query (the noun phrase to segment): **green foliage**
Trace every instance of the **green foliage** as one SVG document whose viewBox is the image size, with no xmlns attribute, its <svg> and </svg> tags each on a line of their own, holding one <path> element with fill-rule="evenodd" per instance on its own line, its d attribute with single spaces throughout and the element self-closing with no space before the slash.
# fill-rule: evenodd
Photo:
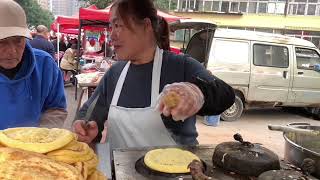
<svg viewBox="0 0 320 180">
<path fill-rule="evenodd" d="M 154 0 L 154 3 L 155 5 L 158 9 L 166 11 L 171 11 L 176 9 L 177 5 L 176 1 L 174 0 Z M 169 2 L 170 4 L 170 10 L 169 9 Z"/>
<path fill-rule="evenodd" d="M 81 1 L 86 2 L 87 7 L 88 6 L 90 5 L 94 5 L 96 6 L 100 9 L 103 9 L 110 5 L 112 2 L 112 0 L 78 0 Z"/>
<path fill-rule="evenodd" d="M 54 17 L 50 11 L 43 9 L 40 6 L 35 0 L 14 0 L 25 10 L 27 18 L 27 22 L 29 27 L 34 27 L 41 24 L 46 26 L 49 28 L 54 19 Z"/>
<path fill-rule="evenodd" d="M 169 11 L 169 2 L 171 2 L 170 5 L 170 11 L 176 9 L 177 5 L 177 4 L 176 0 L 154 0 L 155 5 L 158 9 L 162 10 Z M 112 0 L 78 0 L 81 1 L 87 2 L 87 6 L 91 5 L 95 5 L 99 8 L 102 9 L 106 7 L 111 4 Z"/>
</svg>

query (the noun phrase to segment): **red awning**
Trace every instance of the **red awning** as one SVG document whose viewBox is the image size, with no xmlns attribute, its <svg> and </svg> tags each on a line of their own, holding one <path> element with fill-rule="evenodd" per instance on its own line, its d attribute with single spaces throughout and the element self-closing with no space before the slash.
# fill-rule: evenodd
<svg viewBox="0 0 320 180">
<path fill-rule="evenodd" d="M 94 5 L 91 6 L 87 8 L 80 8 L 79 12 L 79 16 L 81 20 L 94 20 L 98 21 L 109 22 L 110 15 L 110 11 L 111 5 L 104 9 L 99 9 Z M 169 14 L 158 10 L 157 13 L 160 16 L 165 18 L 168 22 L 172 22 L 181 19 L 189 19 L 187 18 L 186 18 Z"/>
<path fill-rule="evenodd" d="M 65 31 L 74 32 L 74 30 L 70 30 L 71 29 L 75 29 L 79 28 L 80 21 L 79 20 L 79 14 L 76 14 L 72 16 L 58 16 L 53 23 L 52 22 L 51 29 L 56 32 L 57 32 L 57 26 L 59 23 L 60 32 Z M 92 9 L 97 10 L 97 7 L 93 5 L 83 9 L 91 10 Z M 65 30 L 68 29 L 70 29 L 69 30 Z"/>
<path fill-rule="evenodd" d="M 79 34 L 79 30 L 77 29 L 64 29 L 60 31 L 60 33 L 67 34 L 78 35 Z"/>
<path fill-rule="evenodd" d="M 58 16 L 56 20 L 56 22 L 62 25 L 78 26 L 79 24 L 79 20 L 78 15 L 76 15 L 74 16 L 69 17 L 65 16 Z"/>
<path fill-rule="evenodd" d="M 80 24 L 79 17 L 81 21 L 82 20 L 104 22 L 104 23 L 109 22 L 111 5 L 104 9 L 99 9 L 94 5 L 92 5 L 86 8 L 80 8 L 79 11 L 79 16 L 78 14 L 70 17 L 66 16 L 58 16 L 51 26 L 51 29 L 56 32 L 57 32 L 57 26 L 59 23 L 59 31 L 63 33 L 65 32 L 66 33 L 77 34 L 76 29 L 79 28 L 79 22 Z M 172 15 L 158 10 L 157 13 L 160 16 L 165 18 L 168 22 L 172 22 L 181 19 L 188 19 L 186 18 Z M 99 31 L 99 30 L 103 29 L 103 25 L 102 27 L 96 26 L 98 27 L 84 27 L 84 29 L 87 29 Z"/>
<path fill-rule="evenodd" d="M 59 26 L 66 29 L 74 28 L 78 28 L 79 26 L 79 18 L 77 17 L 78 15 L 76 16 L 70 16 L 72 17 L 64 16 L 58 16 L 51 26 L 53 26 L 57 27 L 57 24 L 61 25 Z"/>
<path fill-rule="evenodd" d="M 76 28 L 79 28 L 79 20 L 78 15 L 73 15 L 75 16 L 69 16 L 71 17 L 65 16 L 58 16 L 53 23 L 52 23 L 50 28 L 55 32 L 57 32 L 58 28 L 58 23 L 59 25 L 59 32 L 69 34 L 78 34 L 78 29 Z"/>
<path fill-rule="evenodd" d="M 107 22 L 109 21 L 110 11 L 110 7 L 108 7 L 105 9 L 99 9 L 94 5 L 92 5 L 87 8 L 80 8 L 79 11 L 79 16 L 80 20 L 87 20 L 98 21 Z"/>
</svg>

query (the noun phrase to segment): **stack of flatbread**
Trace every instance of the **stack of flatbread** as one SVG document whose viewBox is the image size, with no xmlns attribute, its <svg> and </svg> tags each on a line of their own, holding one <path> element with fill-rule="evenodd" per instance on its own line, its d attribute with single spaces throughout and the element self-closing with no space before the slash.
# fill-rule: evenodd
<svg viewBox="0 0 320 180">
<path fill-rule="evenodd" d="M 69 131 L 64 129 L 54 129 L 26 127 L 28 128 L 13 128 L 0 131 L 0 179 L 7 180 L 79 180 L 106 180 L 106 177 L 99 171 L 96 168 L 98 164 L 98 158 L 92 149 L 85 143 L 77 141 L 76 135 Z"/>
</svg>

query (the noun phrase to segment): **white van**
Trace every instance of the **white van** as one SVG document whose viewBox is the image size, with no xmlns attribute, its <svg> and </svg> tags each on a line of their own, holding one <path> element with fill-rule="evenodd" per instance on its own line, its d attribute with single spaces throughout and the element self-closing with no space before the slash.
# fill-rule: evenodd
<svg viewBox="0 0 320 180">
<path fill-rule="evenodd" d="M 210 28 L 206 28 L 193 35 L 188 44 L 185 53 L 195 58 L 205 65 L 209 71 L 229 84 L 233 87 L 236 93 L 236 99 L 234 105 L 224 112 L 221 117 L 223 120 L 232 121 L 239 119 L 242 113 L 244 108 L 263 106 L 313 107 L 320 108 L 320 73 L 319 69 L 320 63 L 320 53 L 314 44 L 306 40 L 275 34 L 241 30 Z M 172 25 L 172 27 L 178 27 L 182 29 L 184 23 L 191 27 L 190 20 L 183 20 L 176 22 L 179 26 Z M 208 22 L 196 22 L 198 30 L 201 26 L 198 24 L 204 24 L 203 28 L 208 26 Z M 213 23 L 211 27 L 216 27 Z M 178 28 L 172 28 L 174 31 Z"/>
</svg>

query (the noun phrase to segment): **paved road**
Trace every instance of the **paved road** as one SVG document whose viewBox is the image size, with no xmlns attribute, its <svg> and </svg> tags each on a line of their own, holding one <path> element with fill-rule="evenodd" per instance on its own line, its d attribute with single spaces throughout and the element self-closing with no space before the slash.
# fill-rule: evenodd
<svg viewBox="0 0 320 180">
<path fill-rule="evenodd" d="M 73 86 L 66 86 L 65 89 L 65 91 L 67 99 L 67 106 L 68 116 L 66 122 L 64 123 L 64 127 L 68 129 L 70 129 L 73 120 L 74 120 L 76 112 L 77 105 L 77 101 L 75 99 L 75 87 Z M 79 98 L 80 91 L 78 88 L 78 96 Z"/>
<path fill-rule="evenodd" d="M 302 114 L 291 113 L 285 112 L 281 108 L 277 109 L 254 109 L 246 111 L 240 120 L 235 122 L 224 122 L 222 121 L 218 127 L 210 127 L 202 124 L 203 117 L 198 117 L 197 128 L 199 135 L 198 140 L 200 144 L 216 144 L 227 141 L 233 141 L 233 134 L 238 133 L 242 135 L 245 140 L 258 143 L 262 143 L 266 147 L 272 150 L 277 153 L 281 157 L 283 157 L 284 149 L 284 140 L 281 132 L 268 131 L 267 126 L 269 124 L 287 125 L 288 123 L 299 122 L 307 122 L 316 125 L 320 126 L 320 121 L 316 121 L 302 115 Z M 72 122 L 75 116 L 75 112 L 77 104 L 77 101 L 74 100 L 74 94 L 75 90 L 73 86 L 67 87 L 65 89 L 67 95 L 68 105 L 68 112 L 69 112 L 67 121 L 65 123 L 65 128 L 70 128 Z"/>
<path fill-rule="evenodd" d="M 268 130 L 267 126 L 268 124 L 285 125 L 295 122 L 306 122 L 311 124 L 320 126 L 320 121 L 313 120 L 307 117 L 300 113 L 291 113 L 283 111 L 280 107 L 277 109 L 254 109 L 246 111 L 239 121 L 233 122 L 226 122 L 222 121 L 218 127 L 210 127 L 205 125 L 201 122 L 203 118 L 198 118 L 197 128 L 199 135 L 198 139 L 200 144 L 216 144 L 227 141 L 233 141 L 233 134 L 239 133 L 243 136 L 244 140 L 257 143 L 262 143 L 266 147 L 278 154 L 280 157 L 284 157 L 284 140 L 281 132 L 272 131 Z"/>
</svg>

